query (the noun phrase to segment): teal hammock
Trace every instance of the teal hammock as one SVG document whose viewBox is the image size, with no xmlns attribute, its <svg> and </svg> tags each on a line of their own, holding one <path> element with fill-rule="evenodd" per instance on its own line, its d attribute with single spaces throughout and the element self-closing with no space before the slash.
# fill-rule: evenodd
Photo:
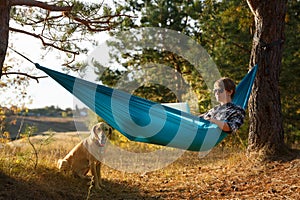
<svg viewBox="0 0 300 200">
<path fill-rule="evenodd" d="M 93 111 L 114 128 L 116 129 L 130 140 L 140 142 L 160 145 L 193 151 L 208 151 L 226 137 L 227 133 L 222 131 L 214 124 L 197 116 L 142 98 L 130 94 L 120 90 L 114 89 L 65 74 L 43 67 L 36 63 L 36 67 L 46 73 Z M 236 94 L 232 102 L 246 109 L 247 104 L 255 77 L 257 69 L 257 64 L 251 70 L 243 79 L 236 88 Z"/>
</svg>

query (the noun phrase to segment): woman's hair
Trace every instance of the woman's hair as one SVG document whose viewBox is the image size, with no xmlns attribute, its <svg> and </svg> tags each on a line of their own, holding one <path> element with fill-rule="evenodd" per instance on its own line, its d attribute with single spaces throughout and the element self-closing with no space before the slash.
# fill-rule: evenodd
<svg viewBox="0 0 300 200">
<path fill-rule="evenodd" d="M 235 97 L 234 96 L 236 87 L 234 81 L 227 77 L 224 77 L 220 79 L 215 82 L 214 86 L 219 86 L 217 87 L 222 88 L 228 91 L 232 91 L 231 98 Z"/>
</svg>

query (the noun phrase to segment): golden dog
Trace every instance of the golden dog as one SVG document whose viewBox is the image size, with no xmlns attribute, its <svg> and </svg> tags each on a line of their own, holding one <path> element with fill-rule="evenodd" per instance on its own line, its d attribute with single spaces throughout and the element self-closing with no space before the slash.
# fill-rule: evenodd
<svg viewBox="0 0 300 200">
<path fill-rule="evenodd" d="M 107 139 L 111 136 L 112 132 L 112 128 L 104 122 L 100 122 L 94 126 L 91 130 L 91 135 L 83 140 L 78 144 L 62 159 L 58 159 L 58 167 L 60 171 L 72 170 L 73 174 L 81 178 L 87 179 L 88 178 L 87 174 L 90 170 L 92 175 L 94 178 L 95 187 L 98 189 L 102 186 L 101 175 L 101 163 L 100 161 L 103 156 L 104 150 L 104 146 Z"/>
</svg>

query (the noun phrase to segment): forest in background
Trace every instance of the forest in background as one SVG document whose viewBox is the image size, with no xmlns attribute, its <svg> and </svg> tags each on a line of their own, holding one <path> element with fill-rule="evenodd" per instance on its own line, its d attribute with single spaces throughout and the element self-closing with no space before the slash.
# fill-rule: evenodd
<svg viewBox="0 0 300 200">
<path fill-rule="evenodd" d="M 109 31 L 111 35 L 134 28 L 147 27 L 158 27 L 177 31 L 190 37 L 204 47 L 215 63 L 223 76 L 228 76 L 239 82 L 248 70 L 252 43 L 255 26 L 252 14 L 246 1 L 218 1 L 214 0 L 196 1 L 183 1 L 179 0 L 171 1 L 120 1 L 116 0 L 114 9 L 104 6 L 103 16 L 99 17 L 106 26 L 101 26 L 93 21 L 87 21 L 92 26 L 80 29 L 82 37 L 88 35 L 91 29 L 96 32 Z M 286 143 L 299 142 L 299 121 L 300 117 L 299 102 L 299 56 L 299 10 L 299 0 L 289 0 L 287 4 L 287 10 L 285 20 L 285 32 L 283 57 L 280 72 L 280 89 L 281 107 Z M 47 23 L 48 29 L 41 34 L 40 38 L 46 39 L 51 36 L 53 28 L 62 34 L 61 41 L 54 37 L 50 48 L 64 50 L 67 54 L 67 58 L 72 59 L 78 52 L 83 54 L 87 52 L 87 48 L 80 48 L 77 42 L 82 40 L 70 38 L 80 25 L 57 20 L 64 17 L 70 17 L 78 15 L 97 16 L 101 5 L 88 5 L 78 2 L 74 2 L 74 6 L 63 7 L 63 3 L 57 5 L 67 10 L 61 15 L 51 18 L 47 18 L 48 22 L 30 20 L 36 18 L 43 18 L 45 11 L 41 10 L 36 12 L 28 7 L 30 11 L 13 7 L 10 20 L 12 20 L 21 26 L 25 26 L 38 32 Z M 125 70 L 117 70 L 112 66 L 104 66 L 105 70 L 99 79 L 106 85 L 113 87 L 124 73 L 130 71 L 138 71 L 139 66 L 147 62 L 167 64 L 181 74 L 192 87 L 198 98 L 199 114 L 211 107 L 210 93 L 202 78 L 193 73 L 192 66 L 180 57 L 168 52 L 158 52 L 154 50 L 144 50 L 142 55 L 128 54 L 121 55 L 123 59 L 120 63 Z M 136 95 L 159 102 L 170 102 L 179 101 L 181 97 L 176 97 L 165 87 L 158 85 L 144 85 L 135 91 Z M 19 76 L 12 78 L 13 65 L 4 64 L 2 69 L 3 75 L 1 79 L 1 89 L 21 88 L 22 85 L 26 85 L 30 76 Z M 80 62 L 71 65 L 68 61 L 66 70 L 84 70 L 85 65 Z M 241 131 L 241 138 L 247 142 L 247 122 Z M 56 26 L 58 22 L 63 22 L 65 26 Z M 27 92 L 21 91 L 21 97 Z M 151 75 L 156 76 L 156 70 Z M 34 79 L 38 80 L 38 77 L 30 77 Z M 57 9 L 51 7 L 47 9 Z M 12 29 L 17 32 L 17 29 Z"/>
<path fill-rule="evenodd" d="M 125 4 L 119 1 L 121 7 L 134 13 L 142 13 L 142 17 L 138 19 L 127 20 L 123 25 L 122 30 L 127 30 L 133 27 L 159 27 L 174 30 L 187 35 L 201 44 L 212 58 L 216 64 L 222 76 L 226 76 L 235 79 L 237 84 L 248 71 L 251 48 L 253 41 L 253 35 L 255 27 L 253 17 L 246 1 L 217 1 L 209 0 L 201 2 L 184 1 L 158 1 L 152 5 L 148 0 L 136 2 L 132 0 Z M 299 100 L 300 90 L 298 86 L 300 79 L 300 53 L 299 55 L 300 40 L 298 32 L 300 31 L 299 14 L 300 5 L 298 0 L 291 0 L 287 2 L 287 11 L 285 19 L 285 28 L 284 49 L 280 75 L 279 86 L 283 119 L 283 123 L 285 134 L 285 141 L 288 143 L 299 143 L 300 133 L 300 107 Z M 130 70 L 138 69 L 141 64 L 149 62 L 160 63 L 166 63 L 180 73 L 191 86 L 197 95 L 199 109 L 197 112 L 202 113 L 212 107 L 209 92 L 202 77 L 196 76 L 192 73 L 192 67 L 184 60 L 169 52 L 159 53 L 159 52 L 147 50 L 141 56 L 127 54 L 122 57 L 128 59 L 122 63 L 124 68 L 129 71 Z M 178 101 L 170 91 L 159 85 L 146 85 L 135 91 L 135 94 L 156 101 L 163 102 Z M 118 81 L 118 77 L 122 77 L 122 72 L 108 68 L 108 72 L 101 76 L 101 80 L 107 85 L 112 86 Z M 240 132 L 242 138 L 247 141 L 247 124 Z M 157 76 L 157 72 L 153 71 L 153 77 Z"/>
<path fill-rule="evenodd" d="M 223 76 L 228 76 L 239 82 L 248 70 L 249 61 L 253 36 L 254 24 L 252 15 L 246 1 L 213 1 L 209 0 L 201 2 L 193 1 L 158 1 L 152 4 L 146 1 L 115 1 L 116 11 L 120 18 L 121 23 L 108 33 L 112 35 L 120 31 L 124 31 L 140 27 L 157 27 L 175 30 L 190 37 L 203 46 L 212 58 Z M 300 111 L 299 98 L 300 92 L 298 87 L 300 66 L 299 43 L 299 4 L 299 0 L 291 0 L 287 2 L 287 12 L 285 22 L 285 31 L 284 50 L 280 78 L 280 90 L 281 104 L 285 134 L 285 139 L 287 143 L 295 143 L 299 142 L 300 132 Z M 108 86 L 114 87 L 115 85 L 125 72 L 137 70 L 140 65 L 147 62 L 162 63 L 166 63 L 177 71 L 182 74 L 187 81 L 191 85 L 199 100 L 198 105 L 199 109 L 197 112 L 202 113 L 211 107 L 210 93 L 202 78 L 194 75 L 192 71 L 192 66 L 181 58 L 169 52 L 158 52 L 148 50 L 143 52 L 143 55 L 122 55 L 124 60 L 121 63 L 125 70 L 124 71 L 116 70 L 111 66 L 106 66 L 105 71 L 101 76 L 101 81 Z M 144 85 L 135 91 L 136 95 L 158 102 L 172 102 L 180 100 L 180 97 L 176 97 L 166 88 L 160 85 Z M 15 81 L 10 81 L 8 85 L 2 81 L 1 86 L 18 85 L 25 77 L 18 76 Z M 241 132 L 241 136 L 246 142 L 247 138 L 247 122 Z M 14 15 L 13 19 L 22 23 L 22 15 Z M 123 13 L 132 13 L 132 16 L 142 16 L 138 18 L 132 17 L 124 18 Z M 85 66 L 76 64 L 72 69 L 79 69 L 83 70 Z M 113 14 L 112 10 L 106 9 L 107 14 Z M 9 66 L 3 70 L 10 70 Z M 61 115 L 68 115 L 66 111 Z M 154 77 L 157 72 L 153 72 Z M 2 111 L 2 116 L 5 115 Z"/>
</svg>

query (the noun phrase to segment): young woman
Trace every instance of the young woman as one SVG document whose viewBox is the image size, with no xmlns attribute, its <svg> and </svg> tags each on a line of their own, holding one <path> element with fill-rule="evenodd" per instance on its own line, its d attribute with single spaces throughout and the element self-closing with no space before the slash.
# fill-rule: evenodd
<svg viewBox="0 0 300 200">
<path fill-rule="evenodd" d="M 231 79 L 227 78 L 221 78 L 215 82 L 213 91 L 217 100 L 220 104 L 200 116 L 201 117 L 213 123 L 217 124 L 219 128 L 226 132 L 232 132 L 237 130 L 243 123 L 243 122 L 245 115 L 245 110 L 239 106 L 236 105 L 232 103 L 232 100 L 235 93 L 235 89 L 236 87 L 234 83 Z"/>
</svg>

